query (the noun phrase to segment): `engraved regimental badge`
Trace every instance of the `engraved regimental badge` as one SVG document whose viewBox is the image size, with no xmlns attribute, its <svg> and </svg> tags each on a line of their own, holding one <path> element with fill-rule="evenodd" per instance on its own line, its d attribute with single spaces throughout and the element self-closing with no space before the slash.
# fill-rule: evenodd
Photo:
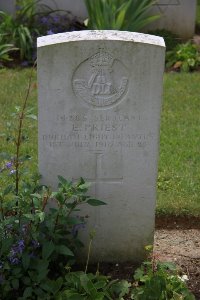
<svg viewBox="0 0 200 300">
<path fill-rule="evenodd" d="M 95 54 L 80 64 L 75 71 L 72 79 L 74 92 L 76 96 L 95 108 L 101 108 L 110 107 L 118 103 L 122 100 L 126 93 L 128 88 L 128 70 L 121 61 L 112 57 L 112 55 L 107 52 L 103 49 L 100 49 L 98 53 Z"/>
</svg>

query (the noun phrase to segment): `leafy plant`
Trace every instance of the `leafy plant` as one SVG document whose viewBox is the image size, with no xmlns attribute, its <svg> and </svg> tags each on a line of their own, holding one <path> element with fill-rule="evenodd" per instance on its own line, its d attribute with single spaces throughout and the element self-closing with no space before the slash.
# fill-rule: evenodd
<svg viewBox="0 0 200 300">
<path fill-rule="evenodd" d="M 62 291 L 58 295 L 56 299 L 59 300 L 71 300 L 75 299 L 84 300 L 102 300 L 123 299 L 122 297 L 129 293 L 129 288 L 131 284 L 124 280 L 123 281 L 115 280 L 110 280 L 110 277 L 104 276 L 98 274 L 93 274 L 91 273 L 87 274 L 83 272 L 72 272 L 65 275 L 64 287 Z"/>
<path fill-rule="evenodd" d="M 3 62 L 11 60 L 10 56 L 9 58 L 9 53 L 12 51 L 16 50 L 16 48 L 14 48 L 12 44 L 10 44 L 4 43 L 3 35 L 4 34 L 0 35 L 0 62 Z"/>
<path fill-rule="evenodd" d="M 136 281 L 135 285 L 136 287 L 132 290 L 131 295 L 131 299 L 138 300 L 148 300 L 152 299 L 157 300 L 195 300 L 195 298 L 192 294 L 188 289 L 184 281 L 186 276 L 178 276 L 176 268 L 172 263 L 162 263 L 160 262 L 156 263 L 154 259 L 152 262 L 144 262 L 142 266 L 136 270 L 134 277 L 135 281 Z"/>
<path fill-rule="evenodd" d="M 191 43 L 192 42 L 188 42 L 186 43 L 177 45 L 174 50 L 168 52 L 166 56 L 167 67 L 173 67 L 174 69 L 178 69 L 182 71 L 187 72 L 192 71 L 196 69 L 200 66 L 200 54 L 198 46 Z"/>
<path fill-rule="evenodd" d="M 79 29 L 83 29 L 84 27 L 79 21 L 68 12 L 62 12 L 62 14 L 56 14 L 57 10 L 53 10 L 48 6 L 41 3 L 41 0 L 18 0 L 16 7 L 16 13 L 14 16 L 4 12 L 0 10 L 0 34 L 4 47 L 3 50 L 8 48 L 8 45 L 12 44 L 17 51 L 11 52 L 13 56 L 18 58 L 18 51 L 19 53 L 19 59 L 22 61 L 26 61 L 22 64 L 26 66 L 30 62 L 32 63 L 36 57 L 36 40 L 38 36 L 46 35 Z M 8 60 L 9 56 L 4 56 L 4 60 Z M 60 12 L 58 9 L 58 13 Z M 7 48 L 5 47 L 6 44 Z"/>
<path fill-rule="evenodd" d="M 31 60 L 32 58 L 33 42 L 33 38 L 34 34 L 38 36 L 38 32 L 37 28 L 34 28 L 34 24 L 33 20 L 34 16 L 34 9 L 35 5 L 34 1 L 29 1 L 23 6 L 18 7 L 15 17 L 5 12 L 0 11 L 0 17 L 1 21 L 0 28 L 0 34 L 4 34 L 4 40 L 8 42 L 13 44 L 15 47 L 19 49 L 20 55 L 20 59 L 25 59 Z M 18 6 L 20 3 L 18 0 Z"/>
<path fill-rule="evenodd" d="M 28 106 L 28 98 L 30 94 L 32 71 L 22 108 L 17 107 L 14 116 L 16 130 L 11 130 L 5 136 L 6 141 L 15 145 L 15 152 L 11 154 L 2 153 L 3 160 L 1 166 L 0 175 L 5 177 L 5 186 L 1 185 L 0 198 L 0 288 L 1 298 L 11 300 L 14 294 L 16 299 L 53 299 L 64 300 L 83 299 L 87 300 L 122 299 L 126 295 L 134 299 L 148 299 L 151 294 L 154 300 L 181 299 L 190 300 L 194 299 L 183 281 L 184 276 L 179 277 L 172 264 L 156 264 L 155 260 L 144 263 L 142 267 L 136 271 L 133 289 L 127 281 L 113 281 L 108 277 L 97 274 L 87 274 L 88 259 L 86 263 L 85 272 L 69 272 L 66 276 L 66 269 L 70 270 L 76 259 L 75 254 L 83 245 L 78 237 L 78 231 L 85 226 L 85 220 L 83 216 L 76 217 L 77 212 L 83 203 L 91 205 L 104 205 L 105 203 L 87 195 L 89 185 L 82 178 L 76 183 L 69 182 L 61 176 L 58 177 L 59 181 L 58 190 L 53 192 L 45 186 L 38 184 L 39 176 L 33 176 L 24 168 L 25 162 L 29 162 L 30 156 L 22 154 L 22 146 L 28 139 L 24 130 L 24 122 L 28 117 L 35 121 L 36 117 Z"/>
<path fill-rule="evenodd" d="M 154 30 L 148 31 L 148 34 L 159 36 L 163 37 L 165 41 L 166 47 L 166 51 L 170 51 L 174 49 L 180 42 L 180 38 L 175 34 L 170 31 L 169 31 L 165 29 L 156 29 L 158 30 Z"/>
<path fill-rule="evenodd" d="M 89 29 L 110 30 L 112 29 L 117 30 L 138 31 L 142 28 L 149 23 L 160 17 L 158 16 L 148 16 L 147 12 L 156 1 L 150 0 L 96 0 L 94 4 L 94 0 L 85 0 L 86 5 L 89 17 L 87 21 L 87 25 Z"/>
<path fill-rule="evenodd" d="M 0 192 L 0 283 L 0 292 L 2 299 L 12 299 L 15 292 L 17 299 L 43 298 L 44 299 L 55 295 L 55 291 L 61 287 L 63 280 L 65 267 L 73 264 L 75 260 L 74 252 L 83 246 L 81 242 L 78 238 L 78 230 L 85 226 L 85 222 L 84 217 L 72 215 L 73 211 L 77 213 L 78 207 L 84 203 L 94 206 L 106 204 L 99 200 L 91 198 L 87 193 L 89 186 L 82 178 L 76 183 L 69 182 L 61 176 L 58 177 L 59 181 L 58 190 L 54 193 L 47 187 L 39 185 L 38 181 L 40 177 L 28 173 L 28 169 L 24 167 L 26 160 L 30 160 L 30 156 L 22 154 L 22 145 L 27 139 L 24 129 L 24 122 L 26 118 L 37 119 L 27 105 L 28 98 L 30 93 L 32 73 L 31 71 L 28 88 L 23 103 L 22 108 L 17 108 L 13 115 L 15 122 L 16 131 L 9 130 L 9 135 L 5 134 L 5 139 L 9 142 L 15 144 L 15 154 L 0 153 L 3 159 L 0 172 L 0 176 L 6 176 L 5 184 L 7 184 Z M 53 293 L 50 287 L 54 287 Z"/>
</svg>

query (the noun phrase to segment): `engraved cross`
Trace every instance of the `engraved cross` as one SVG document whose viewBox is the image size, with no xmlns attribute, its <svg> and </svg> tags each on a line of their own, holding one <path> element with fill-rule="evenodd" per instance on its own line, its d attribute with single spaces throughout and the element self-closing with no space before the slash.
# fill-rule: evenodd
<svg viewBox="0 0 200 300">
<path fill-rule="evenodd" d="M 123 181 L 123 176 L 116 175 L 110 176 L 103 176 L 101 173 L 103 157 L 106 155 L 101 151 L 95 150 L 97 151 L 91 151 L 95 156 L 95 167 L 94 165 L 95 170 L 94 175 L 95 173 L 94 178 L 83 178 L 87 181 L 95 184 L 94 189 L 95 187 L 94 195 L 95 193 L 95 197 L 98 197 L 99 193 L 99 184 L 102 183 L 122 183 Z"/>
<path fill-rule="evenodd" d="M 160 12 L 160 13 L 164 13 L 169 6 L 179 6 L 180 4 L 180 0 L 159 0 L 153 5 L 157 6 Z"/>
</svg>

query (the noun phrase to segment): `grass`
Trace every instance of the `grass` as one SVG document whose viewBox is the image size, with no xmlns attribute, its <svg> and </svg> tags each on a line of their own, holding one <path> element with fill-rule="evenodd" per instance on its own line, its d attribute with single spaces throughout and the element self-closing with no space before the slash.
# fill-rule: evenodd
<svg viewBox="0 0 200 300">
<path fill-rule="evenodd" d="M 200 73 L 194 73 L 192 74 L 165 74 L 164 83 L 164 97 L 161 127 L 160 152 L 158 186 L 158 196 L 157 213 L 184 215 L 184 214 L 200 216 L 200 157 L 199 153 L 200 145 L 200 117 L 199 119 L 200 103 L 199 98 L 200 88 L 199 84 L 200 80 Z M 28 77 L 30 73 L 30 69 L 20 70 L 6 70 L 4 69 L 0 71 L 0 80 L 1 84 L 0 95 L 0 109 L 1 114 L 0 125 L 0 133 L 5 131 L 5 123 L 13 119 L 9 116 L 14 112 L 14 107 L 22 102 L 28 82 Z M 32 171 L 36 170 L 37 162 L 37 124 L 33 121 L 25 122 L 27 134 L 30 138 L 29 142 L 24 145 L 23 151 L 33 157 Z M 29 101 L 29 106 L 33 107 L 37 111 L 36 78 L 35 74 L 32 86 L 32 92 Z M 13 148 L 10 144 L 6 142 L 4 137 L 0 137 L 1 145 L 0 152 L 5 151 L 12 152 Z"/>
<path fill-rule="evenodd" d="M 197 3 L 196 17 L 196 23 L 199 24 L 200 24 L 200 0 L 198 0 Z"/>
<path fill-rule="evenodd" d="M 28 82 L 30 74 L 30 69 L 19 70 L 13 69 L 2 69 L 0 72 L 0 81 L 1 85 L 0 94 L 0 111 L 1 115 L 0 124 L 0 152 L 15 153 L 15 148 L 12 142 L 7 142 L 2 134 L 6 133 L 6 136 L 16 136 L 16 129 L 18 125 L 17 119 L 15 119 L 12 115 L 16 110 L 15 108 L 18 106 L 22 106 L 27 90 L 28 86 Z M 23 143 L 22 152 L 31 156 L 32 158 L 31 164 L 29 163 L 30 168 L 31 172 L 37 171 L 37 122 L 31 119 L 25 119 L 24 126 L 24 134 L 27 138 L 27 142 Z M 28 108 L 33 108 L 33 113 L 37 113 L 37 103 L 36 74 L 34 74 L 34 78 L 32 82 L 31 91 L 30 96 L 28 100 Z M 6 182 L 12 181 L 12 178 L 8 177 Z M 3 163 L 3 158 L 0 157 L 1 162 L 2 160 L 1 166 Z M 4 182 L 1 178 L 1 183 Z"/>
<path fill-rule="evenodd" d="M 160 149 L 159 174 L 158 183 L 158 199 L 157 212 L 172 214 L 185 214 L 200 215 L 200 158 L 199 154 L 200 144 L 200 120 L 199 116 L 200 106 L 199 96 L 200 88 L 199 84 L 200 78 L 200 73 L 194 73 L 192 74 L 166 74 L 164 82 L 164 98 L 162 118 L 161 128 Z"/>
</svg>

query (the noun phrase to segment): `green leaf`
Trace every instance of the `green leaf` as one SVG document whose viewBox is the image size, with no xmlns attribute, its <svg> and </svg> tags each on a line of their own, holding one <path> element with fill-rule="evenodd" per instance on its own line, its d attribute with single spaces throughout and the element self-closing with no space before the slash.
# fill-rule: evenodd
<svg viewBox="0 0 200 300">
<path fill-rule="evenodd" d="M 104 288 L 107 284 L 108 283 L 104 280 L 99 280 L 101 281 L 97 281 L 94 285 L 96 289 L 100 289 Z"/>
<path fill-rule="evenodd" d="M 172 271 L 176 271 L 177 269 L 176 265 L 174 263 L 170 262 L 161 262 L 163 263 L 159 263 L 158 266 L 164 267 L 164 268 L 169 270 Z"/>
<path fill-rule="evenodd" d="M 31 288 L 33 287 L 28 287 L 24 290 L 23 297 L 24 298 L 26 299 L 32 296 L 33 289 Z"/>
<path fill-rule="evenodd" d="M 64 245 L 59 245 L 61 246 L 56 246 L 56 252 L 63 255 L 68 256 L 74 256 L 74 254 L 68 247 Z"/>
<path fill-rule="evenodd" d="M 8 238 L 10 239 L 2 239 L 1 244 L 0 252 L 2 256 L 3 252 L 4 253 L 8 252 L 11 247 L 11 246 L 13 243 L 13 238 Z"/>
<path fill-rule="evenodd" d="M 49 271 L 48 269 L 49 265 L 49 262 L 46 260 L 42 259 L 40 260 L 38 259 L 32 267 L 37 271 L 37 276 L 35 271 L 34 273 L 28 272 L 30 277 L 31 277 L 32 281 L 40 281 L 46 278 Z"/>
<path fill-rule="evenodd" d="M 40 285 L 41 288 L 47 292 L 52 293 L 53 293 L 53 290 L 54 288 L 52 284 L 52 280 L 47 280 L 41 284 Z"/>
<path fill-rule="evenodd" d="M 13 279 L 12 282 L 12 286 L 16 291 L 19 287 L 19 280 L 17 279 Z"/>
<path fill-rule="evenodd" d="M 97 199 L 92 199 L 92 198 L 88 200 L 87 199 L 87 203 L 92 206 L 95 206 L 106 205 L 106 203 L 102 201 Z"/>
<path fill-rule="evenodd" d="M 88 189 L 91 185 L 91 183 L 85 182 L 85 183 L 78 185 L 78 188 L 82 190 Z"/>
<path fill-rule="evenodd" d="M 1 152 L 0 154 L 0 158 L 7 160 L 8 160 L 12 157 L 11 156 L 9 153 L 5 152 Z"/>
<path fill-rule="evenodd" d="M 41 284 L 40 285 L 41 288 L 49 293 L 52 293 L 53 295 L 57 295 L 56 294 L 61 288 L 63 284 L 63 280 L 60 276 L 59 278 L 56 279 L 58 280 L 51 280 L 47 279 Z"/>
<path fill-rule="evenodd" d="M 40 222 L 43 222 L 45 218 L 45 212 L 41 211 L 39 211 L 38 213 L 37 211 L 37 215 L 39 218 Z"/>
<path fill-rule="evenodd" d="M 94 0 L 85 0 L 85 4 L 87 9 L 89 18 L 88 19 L 88 27 L 91 29 L 109 30 L 113 29 L 131 31 L 138 31 L 147 24 L 160 17 L 158 16 L 148 16 L 148 11 L 155 2 L 152 0 L 126 0 L 122 1 L 118 0 L 95 0 L 95 6 L 94 4 Z"/>
<path fill-rule="evenodd" d="M 144 273 L 144 272 L 141 268 L 137 268 L 139 269 L 136 269 L 134 277 L 135 280 L 138 281 L 143 277 Z"/>
<path fill-rule="evenodd" d="M 86 299 L 84 295 L 83 297 L 80 293 L 74 291 L 68 290 L 66 290 L 62 292 L 62 294 L 61 298 L 57 298 L 60 300 L 60 299 L 63 300 L 84 300 Z"/>
<path fill-rule="evenodd" d="M 68 182 L 63 176 L 59 175 L 58 176 L 59 182 L 65 185 L 69 183 Z"/>
<path fill-rule="evenodd" d="M 90 294 L 89 287 L 88 289 L 88 284 L 90 281 L 90 280 L 87 274 L 82 274 L 81 276 L 80 274 L 80 279 L 81 285 L 88 294 Z"/>
<path fill-rule="evenodd" d="M 30 286 L 31 285 L 31 281 L 30 277 L 26 276 L 27 277 L 23 277 L 23 282 L 26 286 Z"/>
<path fill-rule="evenodd" d="M 42 248 L 42 255 L 43 259 L 48 259 L 51 254 L 52 254 L 55 249 L 55 246 L 52 241 L 45 241 Z"/>
<path fill-rule="evenodd" d="M 30 255 L 27 253 L 23 253 L 22 258 L 22 264 L 25 270 L 27 270 L 30 264 Z"/>
<path fill-rule="evenodd" d="M 31 214 L 23 214 L 23 218 L 24 217 L 31 221 L 34 220 L 34 215 L 30 213 Z"/>
<path fill-rule="evenodd" d="M 129 293 L 129 289 L 131 285 L 128 281 L 124 280 L 123 280 L 121 281 L 120 281 L 114 285 L 114 289 L 117 294 L 119 294 L 119 298 L 121 299 L 121 297 L 122 297 Z"/>
<path fill-rule="evenodd" d="M 25 117 L 35 120 L 37 120 L 37 116 L 33 114 L 30 114 Z"/>
<path fill-rule="evenodd" d="M 3 194 L 3 196 L 5 196 L 9 194 L 13 189 L 13 185 L 9 185 L 4 189 Z"/>
<path fill-rule="evenodd" d="M 56 281 L 53 281 L 53 285 L 54 289 L 53 294 L 55 295 L 61 288 L 63 284 L 63 280 L 60 276 Z"/>
<path fill-rule="evenodd" d="M 29 195 L 38 199 L 42 199 L 42 196 L 40 194 L 36 193 Z"/>
<path fill-rule="evenodd" d="M 54 196 L 59 202 L 59 203 L 63 204 L 65 201 L 65 197 L 63 193 L 62 192 L 58 192 L 54 194 Z"/>
<path fill-rule="evenodd" d="M 20 159 L 22 162 L 31 160 L 32 157 L 29 155 L 24 155 L 26 156 L 21 156 Z"/>
</svg>

